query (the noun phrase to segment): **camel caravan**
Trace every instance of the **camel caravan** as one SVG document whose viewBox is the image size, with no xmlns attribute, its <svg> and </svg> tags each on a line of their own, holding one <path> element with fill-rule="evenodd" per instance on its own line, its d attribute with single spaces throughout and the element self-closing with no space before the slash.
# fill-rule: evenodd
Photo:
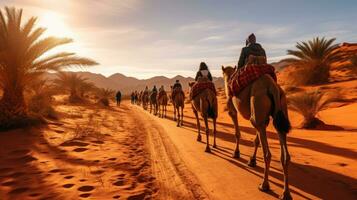
<svg viewBox="0 0 357 200">
<path fill-rule="evenodd" d="M 287 102 L 285 94 L 281 87 L 277 83 L 277 79 L 274 67 L 268 64 L 265 51 L 256 41 L 254 34 L 251 34 L 246 41 L 246 46 L 242 49 L 238 64 L 236 67 L 226 66 L 222 66 L 222 70 L 226 93 L 228 113 L 231 118 L 235 128 L 236 144 L 235 150 L 232 156 L 235 158 L 240 158 L 239 144 L 241 135 L 238 120 L 238 112 L 245 119 L 249 120 L 256 131 L 256 136 L 254 142 L 254 150 L 247 165 L 251 167 L 256 167 L 256 154 L 260 143 L 263 151 L 263 157 L 265 165 L 264 171 L 263 182 L 258 186 L 259 190 L 266 192 L 270 191 L 269 180 L 269 171 L 271 159 L 271 155 L 267 139 L 266 129 L 272 116 L 274 126 L 278 134 L 280 143 L 281 153 L 281 161 L 284 177 L 284 187 L 283 192 L 279 199 L 287 200 L 292 199 L 289 189 L 288 176 L 288 168 L 290 161 L 290 157 L 287 145 L 287 134 L 291 128 L 290 122 L 288 116 Z M 194 81 L 189 83 L 190 92 L 188 97 L 191 103 L 192 110 L 197 120 L 197 141 L 201 142 L 202 138 L 201 133 L 200 116 L 203 121 L 205 126 L 206 140 L 206 145 L 205 152 L 211 153 L 209 137 L 210 132 L 209 128 L 208 119 L 212 119 L 213 127 L 213 148 L 217 148 L 216 137 L 216 123 L 218 116 L 218 112 L 217 93 L 212 78 L 211 74 L 206 63 L 202 62 L 200 65 Z M 141 105 L 144 109 L 155 115 L 162 118 L 166 118 L 166 108 L 170 100 L 174 109 L 173 120 L 177 122 L 177 127 L 183 126 L 184 109 L 186 96 L 178 79 L 171 88 L 169 96 L 162 85 L 158 92 L 155 85 L 150 92 L 147 86 L 142 92 L 133 92 L 131 98 L 133 104 Z"/>
</svg>

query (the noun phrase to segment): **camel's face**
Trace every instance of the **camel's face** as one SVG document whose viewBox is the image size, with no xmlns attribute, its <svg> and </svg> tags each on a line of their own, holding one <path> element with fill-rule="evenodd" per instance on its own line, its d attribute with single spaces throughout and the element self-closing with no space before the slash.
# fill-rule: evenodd
<svg viewBox="0 0 357 200">
<path fill-rule="evenodd" d="M 235 66 L 234 68 L 230 66 L 225 67 L 222 65 L 222 69 L 223 75 L 224 80 L 228 80 L 235 70 L 236 68 Z"/>
</svg>

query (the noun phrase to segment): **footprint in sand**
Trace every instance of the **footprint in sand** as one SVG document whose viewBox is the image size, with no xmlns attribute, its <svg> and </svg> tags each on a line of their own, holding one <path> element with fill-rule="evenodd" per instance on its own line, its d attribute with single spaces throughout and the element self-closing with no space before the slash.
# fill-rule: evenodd
<svg viewBox="0 0 357 200">
<path fill-rule="evenodd" d="M 86 186 L 82 186 L 78 188 L 78 191 L 85 192 L 89 192 L 95 189 L 95 187 L 87 185 Z"/>
<path fill-rule="evenodd" d="M 40 195 L 40 193 L 32 193 L 28 195 L 31 197 L 36 197 Z"/>
<path fill-rule="evenodd" d="M 91 141 L 92 143 L 99 144 L 104 144 L 104 142 L 102 141 L 97 140 L 95 141 Z"/>
<path fill-rule="evenodd" d="M 66 176 L 63 178 L 67 179 L 71 179 L 75 176 L 68 175 L 70 176 Z"/>
<path fill-rule="evenodd" d="M 110 158 L 107 160 L 114 161 L 118 158 Z"/>
<path fill-rule="evenodd" d="M 76 146 L 83 147 L 90 145 L 88 143 L 77 141 L 67 141 L 59 145 L 62 146 L 68 147 L 72 146 Z"/>
<path fill-rule="evenodd" d="M 92 195 L 90 194 L 92 193 L 82 193 L 84 194 L 80 194 L 79 197 L 86 198 Z"/>
<path fill-rule="evenodd" d="M 68 184 L 65 184 L 61 187 L 66 188 L 71 188 L 76 184 L 70 184 L 72 183 Z"/>
<path fill-rule="evenodd" d="M 63 170 L 59 169 L 52 169 L 54 170 L 50 170 L 49 173 L 56 173 L 63 172 Z"/>
<path fill-rule="evenodd" d="M 117 195 L 113 196 L 113 199 L 119 199 L 120 197 L 120 195 Z"/>
<path fill-rule="evenodd" d="M 119 177 L 119 181 L 118 179 L 117 181 L 113 183 L 113 185 L 118 186 L 123 186 L 125 183 L 124 179 L 120 178 Z"/>
<path fill-rule="evenodd" d="M 77 148 L 72 151 L 76 152 L 83 152 L 89 150 L 86 148 Z"/>
<path fill-rule="evenodd" d="M 98 170 L 94 171 L 89 172 L 94 175 L 98 175 L 103 173 L 106 171 L 102 170 Z"/>
<path fill-rule="evenodd" d="M 84 182 L 88 180 L 85 179 L 80 179 L 80 182 Z"/>
<path fill-rule="evenodd" d="M 127 199 L 130 200 L 141 200 L 145 198 L 146 194 L 145 192 L 138 194 L 129 196 Z"/>
</svg>

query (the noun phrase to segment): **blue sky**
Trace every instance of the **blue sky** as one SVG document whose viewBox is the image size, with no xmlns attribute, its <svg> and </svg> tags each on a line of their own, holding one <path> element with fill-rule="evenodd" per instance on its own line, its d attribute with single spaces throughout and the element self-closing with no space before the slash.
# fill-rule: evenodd
<svg viewBox="0 0 357 200">
<path fill-rule="evenodd" d="M 49 34 L 74 38 L 75 43 L 63 49 L 75 51 L 80 55 L 92 57 L 102 64 L 100 66 L 89 68 L 88 71 L 109 75 L 117 72 L 141 78 L 145 78 L 157 75 L 164 75 L 170 77 L 180 74 L 186 76 L 193 76 L 201 61 L 206 61 L 215 76 L 221 75 L 220 65 L 234 65 L 237 61 L 247 35 L 254 32 L 258 40 L 266 50 L 270 62 L 286 57 L 286 50 L 294 48 L 296 42 L 311 39 L 316 36 L 336 37 L 338 42 L 357 42 L 357 1 L 309 0 L 292 1 L 288 0 L 263 0 L 259 1 L 219 0 L 103 0 L 0 0 L 0 6 L 14 6 L 23 8 L 27 16 L 39 16 L 39 25 L 48 27 Z"/>
</svg>

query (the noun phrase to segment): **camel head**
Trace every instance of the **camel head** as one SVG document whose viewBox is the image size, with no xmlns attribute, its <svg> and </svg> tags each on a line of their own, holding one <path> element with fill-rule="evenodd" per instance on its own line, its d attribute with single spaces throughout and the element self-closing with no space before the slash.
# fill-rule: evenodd
<svg viewBox="0 0 357 200">
<path fill-rule="evenodd" d="M 234 68 L 230 66 L 224 67 L 222 64 L 222 69 L 223 77 L 225 85 L 225 89 L 226 97 L 229 98 L 228 82 L 230 78 L 236 69 L 237 67 L 235 66 Z"/>
<path fill-rule="evenodd" d="M 222 65 L 223 78 L 228 80 L 236 69 L 237 67 L 236 65 L 234 68 L 230 66 L 227 66 L 225 67 Z"/>
</svg>

